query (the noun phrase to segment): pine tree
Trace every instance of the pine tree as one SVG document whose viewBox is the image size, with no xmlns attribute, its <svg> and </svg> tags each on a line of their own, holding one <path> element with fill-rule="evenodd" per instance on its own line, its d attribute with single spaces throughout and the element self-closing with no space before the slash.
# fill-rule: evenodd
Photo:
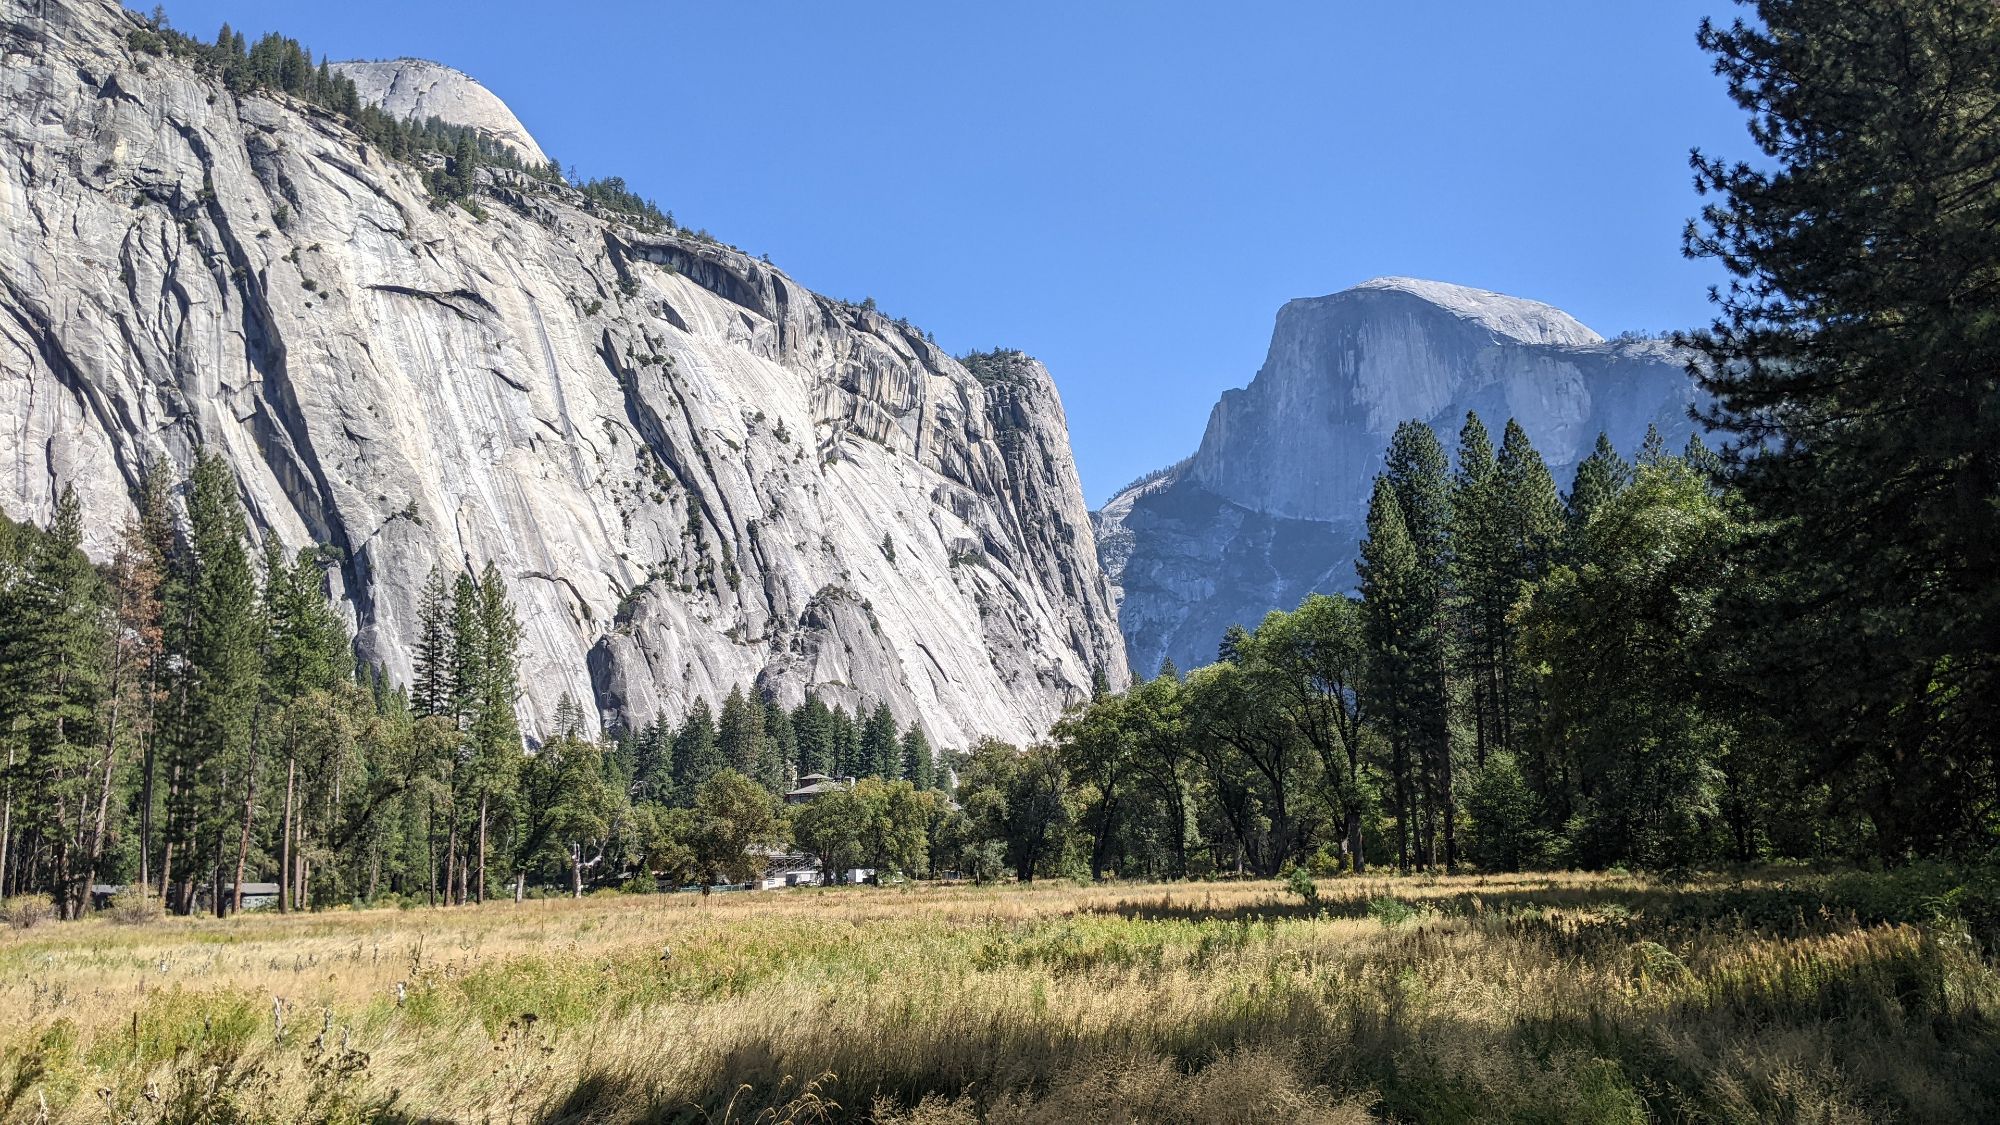
<svg viewBox="0 0 2000 1125">
<path fill-rule="evenodd" d="M 809 691 L 793 716 L 792 725 L 796 746 L 797 774 L 802 777 L 809 774 L 831 774 L 833 770 L 833 737 L 831 713 L 817 695 Z"/>
<path fill-rule="evenodd" d="M 674 793 L 673 734 L 660 719 L 656 719 L 638 732 L 634 738 L 631 797 L 637 803 L 660 804 L 669 803 Z"/>
<path fill-rule="evenodd" d="M 469 574 L 460 574 L 453 584 L 450 639 L 451 663 L 449 693 L 450 703 L 444 713 L 461 729 L 469 729 L 480 708 L 486 684 L 485 658 L 487 654 L 487 643 L 483 634 L 482 601 L 478 584 Z"/>
<path fill-rule="evenodd" d="M 746 699 L 741 687 L 732 687 L 721 709 L 718 722 L 717 749 L 725 766 L 747 776 L 756 777 L 763 738 L 763 711 L 761 706 Z"/>
<path fill-rule="evenodd" d="M 1630 480 L 1631 468 L 1617 453 L 1606 434 L 1599 433 L 1592 453 L 1577 465 L 1571 487 L 1565 501 L 1565 514 L 1568 531 L 1573 534 L 1583 527 L 1595 511 L 1619 493 Z"/>
<path fill-rule="evenodd" d="M 1451 492 L 1452 598 L 1458 674 L 1469 683 L 1476 761 L 1483 766 L 1488 749 L 1502 741 L 1500 710 L 1502 694 L 1500 666 L 1507 613 L 1511 602 L 1502 564 L 1504 531 L 1494 454 L 1488 433 L 1476 413 L 1468 412 L 1461 434 Z"/>
<path fill-rule="evenodd" d="M 919 791 L 926 791 L 938 788 L 937 766 L 934 753 L 921 727 L 914 721 L 906 730 L 901 741 L 901 750 L 903 762 L 903 778 Z"/>
<path fill-rule="evenodd" d="M 1496 467 L 1496 487 L 1503 537 L 1499 565 L 1501 616 L 1495 632 L 1500 642 L 1496 663 L 1499 680 L 1499 748 L 1514 751 L 1520 730 L 1534 722 L 1534 703 L 1521 672 L 1518 651 L 1518 628 L 1509 620 L 1521 598 L 1543 578 L 1554 563 L 1565 526 L 1561 499 L 1547 466 L 1518 423 L 1508 421 Z"/>
<path fill-rule="evenodd" d="M 89 841 L 85 812 L 93 786 L 100 702 L 104 684 L 104 595 L 100 578 L 81 550 L 82 511 L 73 491 L 65 485 L 49 530 L 36 538 L 16 594 L 8 608 L 8 636 L 0 664 L 9 674 L 5 695 L 21 757 L 8 771 L 10 811 L 22 831 L 19 856 L 41 872 L 35 881 L 55 894 L 65 918 L 78 916 L 87 901 Z"/>
<path fill-rule="evenodd" d="M 1442 842 L 1444 866 L 1451 868 L 1456 863 L 1456 818 L 1448 684 L 1451 517 L 1447 457 L 1435 434 L 1423 423 L 1411 421 L 1398 425 L 1386 454 L 1383 476 L 1393 490 L 1416 563 L 1408 592 L 1412 625 L 1424 636 L 1411 643 L 1410 653 L 1421 657 L 1421 680 L 1413 685 L 1407 716 L 1412 753 L 1420 771 L 1422 805 L 1421 862 L 1427 868 L 1439 863 L 1438 846 Z"/>
<path fill-rule="evenodd" d="M 829 764 L 828 773 L 837 776 L 861 776 L 867 768 L 860 758 L 859 745 L 860 733 L 858 725 L 842 706 L 837 705 L 830 710 L 827 723 Z"/>
<path fill-rule="evenodd" d="M 1718 261 L 1733 277 L 1712 330 L 1694 341 L 1707 356 L 1699 380 L 1716 401 L 1706 420 L 1727 435 L 1731 478 L 1756 521 L 1753 578 L 1728 605 L 1730 681 L 1751 712 L 1786 729 L 1808 755 L 1810 771 L 1869 817 L 1880 858 L 1991 844 L 2000 793 L 2000 599 L 2000 420 L 1992 374 L 2000 365 L 1990 289 L 2000 262 L 2000 150 L 1993 145 L 1992 92 L 2000 82 L 2000 8 L 1980 0 L 1941 0 L 1920 4 L 1766 2 L 1755 20 L 1702 28 L 1700 39 L 1748 120 L 1760 158 L 1745 161 L 1695 154 L 1697 188 L 1717 197 L 1687 229 L 1686 252 Z"/>
<path fill-rule="evenodd" d="M 1430 633 L 1423 618 L 1422 578 L 1418 557 L 1408 533 L 1394 489 L 1386 476 L 1377 476 L 1367 517 L 1367 535 L 1361 545 L 1357 566 L 1363 598 L 1365 631 L 1369 648 L 1368 706 L 1382 724 L 1389 749 L 1388 772 L 1392 789 L 1399 867 L 1406 871 L 1412 867 L 1412 828 L 1416 799 L 1412 760 L 1424 738 L 1429 689 Z"/>
<path fill-rule="evenodd" d="M 478 582 L 478 641 L 481 647 L 476 709 L 468 734 L 471 748 L 466 787 L 476 803 L 476 875 L 472 891 L 475 901 L 486 901 L 490 843 L 496 818 L 509 823 L 517 816 L 521 744 L 517 713 L 519 690 L 517 667 L 521 631 L 504 580 L 496 565 L 489 559 Z M 584 721 L 580 707 L 570 700 L 580 727 Z M 597 732 L 591 729 L 586 736 L 594 740 Z"/>
<path fill-rule="evenodd" d="M 142 831 L 149 818 L 152 743 L 157 692 L 157 665 L 163 653 L 160 591 L 165 561 L 149 539 L 149 487 L 141 485 L 139 514 L 124 528 L 109 570 L 110 637 L 105 641 L 107 673 L 102 762 L 90 858 L 90 871 L 80 882 L 92 884 L 114 843 L 128 831 L 124 817 L 113 816 L 113 802 L 123 763 L 140 754 L 140 796 L 149 803 L 136 819 Z M 145 886 L 146 843 L 142 836 L 139 846 L 142 894 Z"/>
<path fill-rule="evenodd" d="M 1690 434 L 1682 454 L 1682 460 L 1702 478 L 1710 483 L 1712 488 L 1720 490 L 1726 487 L 1727 467 L 1723 460 L 1706 443 L 1698 431 Z"/>
<path fill-rule="evenodd" d="M 451 646 L 454 603 L 451 590 L 440 568 L 434 565 L 417 599 L 418 633 L 414 658 L 415 681 L 412 687 L 413 706 L 418 717 L 446 714 L 451 708 L 454 659 Z"/>
<path fill-rule="evenodd" d="M 766 741 L 764 775 L 760 775 L 758 780 L 767 782 L 774 792 L 781 794 L 793 787 L 797 776 L 798 744 L 791 717 L 786 710 L 774 701 L 764 703 L 764 728 Z"/>
<path fill-rule="evenodd" d="M 712 710 L 705 699 L 696 698 L 674 741 L 674 778 L 677 790 L 690 796 L 698 786 L 725 766 L 717 745 L 717 733 Z"/>
<path fill-rule="evenodd" d="M 142 473 L 136 503 L 137 525 L 144 565 L 153 572 L 156 584 L 153 592 L 156 630 L 144 683 L 145 713 L 138 804 L 139 879 L 142 889 L 152 886 L 153 860 L 158 856 L 156 827 L 161 800 L 158 785 L 159 770 L 168 750 L 163 738 L 174 681 L 168 666 L 168 645 L 173 619 L 186 602 L 175 564 L 177 541 L 171 500 L 172 482 L 159 463 L 150 461 Z"/>
<path fill-rule="evenodd" d="M 901 777 L 901 752 L 897 727 L 892 713 L 886 702 L 878 702 L 862 728 L 859 748 L 860 774 L 894 781 Z"/>
<path fill-rule="evenodd" d="M 204 870 L 211 873 L 217 913 L 225 909 L 220 892 L 223 838 L 232 819 L 228 805 L 237 785 L 247 786 L 252 715 L 259 696 L 260 608 L 246 544 L 247 530 L 230 469 L 218 453 L 200 452 L 190 477 L 188 500 L 188 549 L 181 562 L 185 604 L 169 640 L 178 658 L 173 743 L 174 791 L 170 794 L 169 837 L 162 864 L 163 884 L 178 873 L 174 907 L 184 914 L 192 910 L 195 874 Z M 177 871 L 171 867 L 176 854 L 182 861 Z"/>
<path fill-rule="evenodd" d="M 1642 439 L 1637 463 L 1641 466 L 1656 466 L 1664 463 L 1669 457 L 1664 438 L 1656 424 L 1650 422 Z"/>
<path fill-rule="evenodd" d="M 263 667 L 267 706 L 258 726 L 263 729 L 276 716 L 285 762 L 285 784 L 279 840 L 280 909 L 290 909 L 289 892 L 296 889 L 296 862 L 302 833 L 298 805 L 301 712 L 309 695 L 327 695 L 349 675 L 351 663 L 345 632 L 324 596 L 324 577 L 317 550 L 300 550 L 288 565 L 274 536 L 266 540 L 265 625 Z M 239 854 L 239 886 L 248 840 L 247 830 Z"/>
</svg>

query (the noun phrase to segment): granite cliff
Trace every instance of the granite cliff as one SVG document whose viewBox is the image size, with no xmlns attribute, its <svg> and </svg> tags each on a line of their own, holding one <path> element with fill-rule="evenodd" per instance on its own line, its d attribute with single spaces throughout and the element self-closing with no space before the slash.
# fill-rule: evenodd
<svg viewBox="0 0 2000 1125">
<path fill-rule="evenodd" d="M 332 579 L 363 656 L 407 677 L 418 590 L 430 571 L 499 563 L 524 618 L 524 715 L 545 724 L 563 693 L 595 703 L 607 720 L 643 721 L 752 683 L 788 703 L 811 687 L 850 707 L 881 698 L 949 746 L 983 735 L 1033 738 L 1102 671 L 1122 683 L 1124 658 L 1054 383 L 1038 362 L 1012 353 L 988 358 L 976 375 L 908 324 L 806 290 L 772 265 L 683 230 L 633 223 L 562 184 L 486 167 L 464 205 L 430 198 L 420 166 L 386 158 L 333 113 L 280 94 L 240 95 L 176 57 L 133 49 L 137 19 L 110 0 L 0 0 L 0 510 L 43 521 L 66 483 L 82 496 L 93 555 L 106 555 L 148 458 L 184 468 L 203 445 L 228 456 L 257 536 L 335 546 L 344 560 Z M 374 94 L 394 113 L 446 116 L 537 150 L 504 104 L 476 84 L 395 63 Z"/>
<path fill-rule="evenodd" d="M 525 163 L 544 164 L 549 160 L 531 135 L 503 101 L 475 79 L 451 67 L 423 59 L 403 58 L 374 61 L 359 60 L 333 63 L 331 68 L 353 80 L 362 99 L 401 119 L 420 122 L 434 116 L 446 122 L 471 127 L 489 139 L 510 146 Z"/>
<path fill-rule="evenodd" d="M 1496 436 L 1507 418 L 1518 419 L 1563 486 L 1602 430 L 1629 456 L 1652 424 L 1678 447 L 1692 428 L 1686 412 L 1695 395 L 1681 355 L 1656 338 L 1606 340 L 1565 313 L 1541 303 L 1446 283 L 1384 277 L 1329 296 L 1290 301 L 1279 312 L 1265 363 L 1248 386 L 1226 392 L 1213 409 L 1200 448 L 1190 459 L 1118 493 L 1096 515 L 1100 554 L 1119 594 L 1119 613 L 1132 670 L 1150 677 L 1167 658 L 1183 669 L 1210 662 L 1229 624 L 1253 625 L 1272 609 L 1294 607 L 1308 592 L 1349 590 L 1372 481 L 1396 425 L 1411 418 L 1427 423 L 1452 448 L 1467 410 L 1478 412 Z"/>
</svg>

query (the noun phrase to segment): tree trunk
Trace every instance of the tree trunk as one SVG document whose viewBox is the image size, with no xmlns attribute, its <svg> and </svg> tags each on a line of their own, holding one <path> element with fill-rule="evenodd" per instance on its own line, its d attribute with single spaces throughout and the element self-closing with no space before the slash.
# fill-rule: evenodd
<svg viewBox="0 0 2000 1125">
<path fill-rule="evenodd" d="M 12 810 L 12 768 L 15 763 L 15 751 L 10 739 L 7 762 L 8 776 L 5 788 L 4 800 L 0 802 L 0 898 L 7 894 L 12 834 L 11 814 Z"/>
<path fill-rule="evenodd" d="M 475 901 L 483 905 L 486 899 L 486 879 L 488 855 L 487 847 L 488 839 L 489 796 L 483 792 L 480 799 L 478 829 L 478 865 Z"/>
<path fill-rule="evenodd" d="M 1489 705 L 1485 686 L 1476 684 L 1473 689 L 1473 715 L 1475 722 L 1475 745 L 1476 761 L 1482 768 L 1486 757 L 1488 736 L 1488 709 Z"/>
<path fill-rule="evenodd" d="M 1397 805 L 1397 836 L 1399 859 L 1399 869 L 1406 874 L 1411 870 L 1410 828 L 1413 800 L 1408 774 L 1407 747 L 1399 741 L 1394 750 L 1393 759 L 1395 763 L 1395 798 Z"/>
<path fill-rule="evenodd" d="M 292 873 L 292 868 L 296 781 L 296 751 L 288 751 L 286 788 L 280 846 L 280 891 L 278 900 L 280 912 L 288 912 L 295 905 L 290 901 L 297 885 Z"/>
<path fill-rule="evenodd" d="M 1363 852 L 1362 826 L 1359 810 L 1355 808 L 1349 808 L 1345 814 L 1346 836 L 1348 841 L 1352 870 L 1356 875 L 1365 874 L 1365 863 Z"/>
<path fill-rule="evenodd" d="M 244 810 L 235 870 L 235 881 L 233 885 L 231 911 L 240 913 L 242 906 L 242 888 L 247 865 L 248 848 L 254 819 L 256 765 L 253 739 L 253 750 L 246 766 Z"/>
<path fill-rule="evenodd" d="M 116 760 L 117 705 L 113 703 L 111 729 L 114 733 L 107 738 L 104 768 L 92 841 L 82 883 L 82 901 L 88 905 L 90 889 L 102 859 L 108 834 L 108 807 Z"/>
<path fill-rule="evenodd" d="M 1447 874 L 1455 873 L 1457 860 L 1455 828 L 1456 808 L 1449 748 L 1447 747 L 1443 764 L 1442 797 L 1443 838 L 1445 854 L 1444 861 Z"/>
<path fill-rule="evenodd" d="M 448 824 L 446 843 L 446 865 L 444 874 L 445 896 L 447 905 L 457 905 L 454 896 L 459 883 L 459 843 L 458 826 L 454 808 L 447 808 Z"/>
<path fill-rule="evenodd" d="M 1178 878 L 1186 879 L 1189 874 L 1189 864 L 1185 799 L 1176 778 L 1175 795 L 1170 800 L 1170 809 L 1175 819 L 1175 848 Z"/>
<path fill-rule="evenodd" d="M 582 894 L 581 870 L 582 866 L 581 855 L 581 847 L 579 843 L 572 843 L 571 848 L 573 897 L 580 900 Z"/>
<path fill-rule="evenodd" d="M 153 796 L 156 753 L 154 734 L 149 730 L 146 736 L 143 756 L 139 821 L 139 884 L 142 895 L 149 893 L 151 868 L 150 864 L 153 829 Z"/>
<path fill-rule="evenodd" d="M 1115 813 L 1115 804 L 1108 799 L 1102 805 L 1093 843 L 1091 862 L 1091 876 L 1094 881 L 1101 881 L 1107 868 Z"/>
<path fill-rule="evenodd" d="M 139 882 L 142 895 L 150 893 L 150 864 L 153 828 L 153 813 L 158 737 L 159 663 L 161 658 L 157 650 L 149 663 L 144 683 L 145 707 L 139 840 L 140 865 Z"/>
<path fill-rule="evenodd" d="M 162 865 L 160 872 L 160 895 L 167 908 L 176 912 L 176 905 L 168 900 L 171 875 L 173 848 L 172 840 L 168 840 L 163 848 Z"/>
<path fill-rule="evenodd" d="M 163 844 L 159 884 L 161 897 L 164 902 L 168 897 L 172 862 L 179 773 L 178 763 L 170 762 L 164 809 L 166 816 L 166 838 Z"/>
<path fill-rule="evenodd" d="M 304 843 L 306 834 L 304 820 L 305 811 L 301 800 L 295 809 L 292 834 L 290 842 L 294 906 L 296 910 L 305 911 L 309 905 L 308 893 L 305 884 L 307 865 Z"/>
<path fill-rule="evenodd" d="M 517 871 L 514 888 L 514 900 L 517 904 L 523 901 L 524 895 L 524 885 L 525 873 Z"/>
<path fill-rule="evenodd" d="M 428 905 L 435 907 L 437 903 L 437 876 L 435 818 L 435 797 L 429 803 L 426 831 L 427 855 Z"/>
</svg>

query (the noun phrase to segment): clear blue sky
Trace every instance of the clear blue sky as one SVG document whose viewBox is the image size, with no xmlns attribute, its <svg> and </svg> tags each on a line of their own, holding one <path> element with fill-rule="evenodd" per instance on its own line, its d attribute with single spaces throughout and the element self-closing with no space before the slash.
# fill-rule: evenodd
<svg viewBox="0 0 2000 1125">
<path fill-rule="evenodd" d="M 1703 323 L 1713 267 L 1680 259 L 1679 230 L 1697 205 L 1685 159 L 1690 146 L 1747 154 L 1742 122 L 1692 40 L 1701 14 L 1734 15 L 1726 0 L 1415 2 L 824 2 L 598 3 L 179 0 L 167 7 L 175 26 L 208 38 L 225 18 L 249 34 L 279 29 L 332 58 L 423 55 L 468 71 L 502 96 L 550 154 L 587 175 L 620 174 L 684 223 L 771 258 L 807 286 L 910 318 L 954 352 L 1005 344 L 1042 357 L 1062 390 L 1088 498 L 1094 506 L 1128 479 L 1192 452 L 1219 391 L 1246 382 L 1261 363 L 1277 306 L 1384 274 L 1421 275 L 1548 300 L 1606 334 Z"/>
</svg>

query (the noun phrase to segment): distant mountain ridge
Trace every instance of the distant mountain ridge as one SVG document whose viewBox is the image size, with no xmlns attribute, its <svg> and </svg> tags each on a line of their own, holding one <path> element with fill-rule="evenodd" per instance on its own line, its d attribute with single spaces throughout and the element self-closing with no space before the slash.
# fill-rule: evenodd
<svg viewBox="0 0 2000 1125">
<path fill-rule="evenodd" d="M 1385 276 L 1334 294 L 1290 301 L 1279 310 L 1265 363 L 1248 386 L 1225 392 L 1213 409 L 1199 450 L 1183 464 L 1122 490 L 1094 514 L 1101 560 L 1117 592 L 1128 660 L 1135 674 L 1152 675 L 1166 658 L 1184 668 L 1210 662 L 1228 624 L 1252 625 L 1271 609 L 1293 607 L 1307 592 L 1349 590 L 1371 483 L 1396 424 L 1414 418 L 1433 427 L 1450 448 L 1467 411 L 1476 411 L 1496 434 L 1509 417 L 1521 423 L 1563 486 L 1602 430 L 1629 456 L 1651 424 L 1677 445 L 1695 428 L 1686 414 L 1697 393 L 1684 371 L 1686 357 L 1662 339 L 1606 338 L 1552 305 L 1484 290 L 1414 278 Z"/>
</svg>

